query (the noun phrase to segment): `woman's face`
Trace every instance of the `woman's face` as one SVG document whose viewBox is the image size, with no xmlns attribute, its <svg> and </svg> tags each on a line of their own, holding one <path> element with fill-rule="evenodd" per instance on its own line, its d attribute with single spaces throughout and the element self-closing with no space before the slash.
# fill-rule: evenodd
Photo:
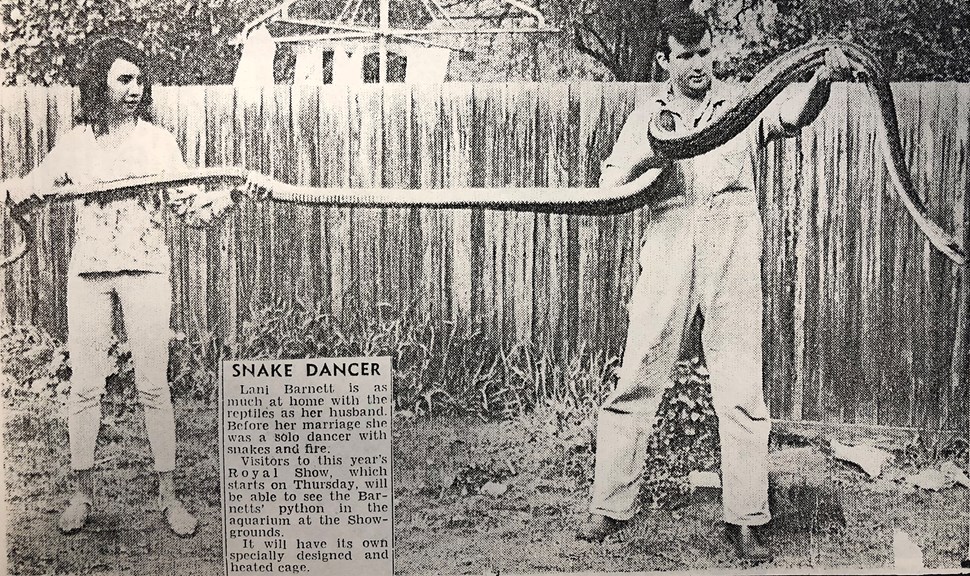
<svg viewBox="0 0 970 576">
<path fill-rule="evenodd" d="M 119 58 L 113 62 L 107 76 L 108 98 L 110 111 L 115 118 L 128 118 L 134 116 L 143 95 L 143 82 L 140 70 L 138 66 L 126 60 Z"/>
</svg>

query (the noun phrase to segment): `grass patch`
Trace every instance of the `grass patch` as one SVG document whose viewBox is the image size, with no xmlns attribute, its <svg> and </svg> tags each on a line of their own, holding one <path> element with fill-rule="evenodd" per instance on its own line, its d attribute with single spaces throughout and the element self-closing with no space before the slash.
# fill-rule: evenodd
<svg viewBox="0 0 970 576">
<path fill-rule="evenodd" d="M 415 309 L 356 315 L 337 320 L 318 307 L 282 302 L 253 312 L 237 344 L 221 342 L 212 335 L 173 340 L 170 367 L 177 422 L 179 491 L 202 522 L 197 537 L 182 541 L 167 532 L 154 501 L 155 481 L 141 411 L 136 402 L 130 356 L 123 342 L 111 346 L 115 369 L 106 389 L 96 471 L 98 509 L 89 529 L 72 538 L 61 537 L 53 526 L 70 490 L 65 408 L 71 370 L 64 345 L 30 327 L 14 327 L 0 335 L 0 380 L 8 424 L 5 428 L 9 564 L 16 573 L 86 572 L 218 574 L 222 562 L 218 440 L 218 366 L 221 359 L 388 355 L 394 359 L 395 541 L 399 573 L 482 573 L 487 567 L 510 571 L 614 571 L 741 567 L 720 541 L 720 496 L 702 499 L 691 495 L 686 476 L 693 470 L 718 470 L 720 455 L 707 375 L 697 360 L 676 365 L 651 439 L 640 515 L 617 537 L 598 547 L 576 540 L 572 534 L 586 511 L 595 455 L 596 408 L 612 387 L 617 359 L 586 350 L 560 362 L 528 341 L 503 349 L 482 335 L 456 323 L 438 323 Z M 958 486 L 935 492 L 901 490 L 903 476 L 945 459 L 966 462 L 966 440 L 958 439 L 937 447 L 917 440 L 895 448 L 890 480 L 878 483 L 827 453 L 824 438 L 773 437 L 773 455 L 793 447 L 806 449 L 824 464 L 823 495 L 796 470 L 794 482 L 772 494 L 783 516 L 772 536 L 777 550 L 776 567 L 891 566 L 892 529 L 905 529 L 924 549 L 928 566 L 955 567 L 966 552 L 967 492 Z"/>
</svg>

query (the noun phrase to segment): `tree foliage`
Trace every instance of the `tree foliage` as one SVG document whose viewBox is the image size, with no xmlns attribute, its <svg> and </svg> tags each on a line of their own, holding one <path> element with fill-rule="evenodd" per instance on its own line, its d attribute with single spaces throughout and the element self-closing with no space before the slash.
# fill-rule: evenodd
<svg viewBox="0 0 970 576">
<path fill-rule="evenodd" d="M 108 35 L 118 35 L 138 41 L 152 59 L 154 80 L 165 84 L 206 84 L 231 83 L 241 50 L 230 42 L 255 16 L 278 4 L 275 0 L 7 0 L 0 10 L 0 80 L 5 84 L 34 84 L 45 85 L 71 83 L 80 57 L 91 40 Z M 514 81 L 524 79 L 601 79 L 607 75 L 599 64 L 577 53 L 568 34 L 517 35 L 503 34 L 445 38 L 440 41 L 464 50 L 453 54 L 450 77 L 460 80 Z M 420 0 L 391 3 L 390 19 L 393 26 L 420 27 L 428 23 L 427 12 Z M 332 19 L 344 3 L 340 0 L 306 0 L 291 7 L 291 16 Z M 295 57 L 290 44 L 280 44 L 276 55 L 276 81 L 285 83 L 292 80 Z M 481 14 L 480 24 L 498 28 L 522 12 L 510 5 Z M 476 13 L 480 6 L 473 0 L 454 0 L 443 3 L 448 9 L 462 13 Z M 358 19 L 376 25 L 375 1 L 363 2 Z M 272 24 L 274 36 L 309 31 L 305 26 Z M 370 56 L 364 63 L 365 80 L 376 78 L 376 60 Z M 564 8 L 558 5 L 542 6 L 554 23 L 565 19 L 561 12 L 550 12 L 550 8 Z"/>
<path fill-rule="evenodd" d="M 880 55 L 890 79 L 897 81 L 970 81 L 970 1 L 966 0 L 808 0 L 655 0 L 587 0 L 569 12 L 570 26 L 577 49 L 603 63 L 618 81 L 642 81 L 655 79 L 653 64 L 656 52 L 655 36 L 660 19 L 672 11 L 689 7 L 707 15 L 716 33 L 717 71 L 720 76 L 748 80 L 766 64 L 786 51 L 819 37 L 837 37 L 858 42 Z"/>
<path fill-rule="evenodd" d="M 815 36 L 831 35 L 847 38 L 868 46 L 881 56 L 886 71 L 892 80 L 907 81 L 970 81 L 970 3 L 966 0 L 885 0 L 875 3 L 861 0 L 807 0 L 810 9 L 795 10 L 794 2 L 779 3 L 780 26 L 791 30 L 791 42 L 796 43 Z"/>
<path fill-rule="evenodd" d="M 805 0 L 552 0 L 530 1 L 562 29 L 562 34 L 510 36 L 469 44 L 475 62 L 459 75 L 462 80 L 491 79 L 602 79 L 605 70 L 618 81 L 646 81 L 658 79 L 655 63 L 657 26 L 667 13 L 690 6 L 708 15 L 715 29 L 719 76 L 746 80 L 778 55 L 815 37 L 834 36 L 858 41 L 881 56 L 891 80 L 970 80 L 970 0 Z M 245 23 L 277 2 L 270 0 L 5 0 L 0 9 L 0 79 L 5 84 L 69 84 L 87 43 L 105 35 L 118 35 L 138 41 L 152 59 L 155 81 L 167 84 L 231 83 L 240 49 L 230 43 Z M 420 25 L 421 12 L 402 8 L 406 3 L 392 1 L 392 21 Z M 277 77 L 283 81 L 292 74 L 293 55 L 284 49 L 277 54 Z M 324 0 L 313 5 L 325 12 L 341 5 L 337 0 Z"/>
<path fill-rule="evenodd" d="M 592 57 L 603 64 L 618 81 L 648 81 L 654 78 L 654 64 L 657 47 L 656 37 L 659 23 L 667 14 L 690 5 L 688 0 L 587 0 L 569 10 L 569 26 L 576 47 L 581 53 Z"/>
<path fill-rule="evenodd" d="M 134 40 L 150 57 L 155 81 L 167 84 L 230 83 L 238 59 L 239 49 L 229 43 L 244 23 L 272 4 L 268 1 L 255 3 L 218 0 L 12 0 L 0 9 L 3 25 L 0 29 L 0 66 L 5 84 L 51 84 L 70 83 L 88 44 L 99 37 L 115 35 Z"/>
<path fill-rule="evenodd" d="M 724 75 L 744 80 L 749 79 L 774 58 L 814 38 L 834 37 L 853 41 L 867 47 L 880 57 L 890 81 L 970 81 L 970 2 L 966 0 L 883 0 L 877 3 L 866 0 L 707 0 L 693 4 L 709 16 L 719 34 L 722 52 L 721 67 Z"/>
</svg>

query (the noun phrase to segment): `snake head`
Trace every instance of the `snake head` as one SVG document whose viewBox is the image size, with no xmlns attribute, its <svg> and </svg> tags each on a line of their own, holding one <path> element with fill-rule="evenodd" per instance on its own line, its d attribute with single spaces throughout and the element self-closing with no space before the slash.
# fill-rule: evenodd
<svg viewBox="0 0 970 576">
<path fill-rule="evenodd" d="M 660 110 L 657 116 L 657 123 L 662 130 L 668 132 L 672 132 L 676 129 L 675 116 L 670 110 Z"/>
</svg>

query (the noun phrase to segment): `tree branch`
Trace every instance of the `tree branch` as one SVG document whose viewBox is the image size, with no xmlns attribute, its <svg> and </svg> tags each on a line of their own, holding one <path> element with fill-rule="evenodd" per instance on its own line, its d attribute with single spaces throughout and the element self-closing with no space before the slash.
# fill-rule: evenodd
<svg viewBox="0 0 970 576">
<path fill-rule="evenodd" d="M 606 62 L 608 59 L 605 54 L 590 47 L 585 43 L 579 24 L 574 24 L 574 42 L 577 48 L 580 52 L 593 58 L 605 64 L 609 67 L 609 64 Z"/>
<path fill-rule="evenodd" d="M 581 53 L 591 57 L 600 62 L 618 79 L 622 79 L 615 62 L 603 52 L 601 52 L 587 45 L 583 38 L 582 32 L 579 24 L 574 24 L 574 43 L 577 49 Z"/>
<path fill-rule="evenodd" d="M 606 43 L 600 34 L 596 30 L 596 29 L 584 24 L 587 30 L 593 37 L 599 45 L 600 49 L 604 52 L 609 52 L 609 48 L 607 47 Z"/>
<path fill-rule="evenodd" d="M 630 15 L 625 11 L 621 9 L 618 15 L 620 21 L 616 23 L 616 34 L 613 51 L 614 56 L 617 60 L 617 67 L 629 63 L 629 41 L 626 39 L 627 31 L 626 27 L 622 25 L 623 21 L 628 20 Z M 627 77 L 629 71 L 622 76 L 625 81 Z"/>
<path fill-rule="evenodd" d="M 757 2 L 757 0 L 751 0 L 751 3 L 743 2 L 737 13 L 736 12 L 734 19 L 737 27 L 741 27 L 741 17 L 743 13 L 754 9 Z"/>
</svg>

